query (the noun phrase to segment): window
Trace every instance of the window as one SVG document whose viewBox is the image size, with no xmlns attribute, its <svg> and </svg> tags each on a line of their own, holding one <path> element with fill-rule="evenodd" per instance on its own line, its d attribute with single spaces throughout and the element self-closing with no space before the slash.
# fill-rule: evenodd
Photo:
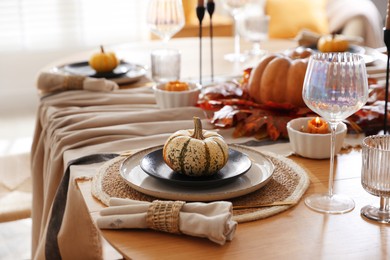
<svg viewBox="0 0 390 260">
<path fill-rule="evenodd" d="M 68 49 L 75 47 L 94 46 L 102 44 L 104 45 L 130 41 L 148 39 L 150 30 L 146 27 L 145 16 L 148 1 L 132 0 L 0 0 L 0 52 L 8 51 L 29 50 L 45 50 Z"/>
</svg>

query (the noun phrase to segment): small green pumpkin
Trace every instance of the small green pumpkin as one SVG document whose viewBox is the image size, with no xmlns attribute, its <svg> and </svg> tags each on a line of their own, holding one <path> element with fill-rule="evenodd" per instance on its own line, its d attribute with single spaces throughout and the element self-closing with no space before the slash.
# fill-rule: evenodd
<svg viewBox="0 0 390 260">
<path fill-rule="evenodd" d="M 228 151 L 228 146 L 221 135 L 215 132 L 203 130 L 202 127 L 201 121 L 198 117 L 194 117 L 194 129 L 180 130 L 171 135 L 164 144 L 163 153 L 163 158 L 165 162 L 173 171 L 193 177 L 204 176 L 208 176 L 217 173 L 227 163 L 229 154 Z"/>
</svg>

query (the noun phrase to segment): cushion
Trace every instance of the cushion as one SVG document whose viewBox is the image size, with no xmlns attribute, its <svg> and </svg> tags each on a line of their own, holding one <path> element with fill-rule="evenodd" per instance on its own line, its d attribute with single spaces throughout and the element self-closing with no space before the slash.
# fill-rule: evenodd
<svg viewBox="0 0 390 260">
<path fill-rule="evenodd" d="M 267 0 L 266 5 L 266 13 L 270 16 L 269 33 L 269 38 L 294 38 L 303 28 L 320 34 L 325 34 L 329 33 L 326 9 L 327 0 Z"/>
</svg>

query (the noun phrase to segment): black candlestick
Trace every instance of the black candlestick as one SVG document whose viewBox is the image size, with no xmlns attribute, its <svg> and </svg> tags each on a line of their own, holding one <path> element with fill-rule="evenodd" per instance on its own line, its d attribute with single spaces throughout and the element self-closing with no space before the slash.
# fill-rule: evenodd
<svg viewBox="0 0 390 260">
<path fill-rule="evenodd" d="M 211 66 L 211 81 L 214 82 L 214 74 L 213 57 L 213 31 L 212 16 L 214 12 L 215 8 L 215 4 L 214 1 L 208 1 L 207 4 L 207 12 L 209 13 L 210 19 L 210 42 Z"/>
<path fill-rule="evenodd" d="M 197 6 L 196 11 L 197 17 L 199 21 L 199 71 L 200 69 L 199 83 L 202 84 L 202 23 L 205 13 L 205 7 L 203 6 Z"/>
<path fill-rule="evenodd" d="M 390 30 L 385 28 L 384 31 L 384 41 L 387 48 L 387 62 L 386 79 L 385 98 L 384 118 L 384 124 L 383 128 L 384 134 L 387 134 L 387 120 L 388 104 L 389 80 L 389 76 L 390 56 Z"/>
</svg>

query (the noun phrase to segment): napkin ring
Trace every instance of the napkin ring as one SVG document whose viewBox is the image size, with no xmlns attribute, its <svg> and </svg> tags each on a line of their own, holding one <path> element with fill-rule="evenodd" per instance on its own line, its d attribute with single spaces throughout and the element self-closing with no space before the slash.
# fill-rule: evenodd
<svg viewBox="0 0 390 260">
<path fill-rule="evenodd" d="M 63 88 L 66 90 L 76 90 L 83 89 L 83 81 L 85 80 L 85 76 L 81 76 L 73 75 L 72 76 L 68 75 L 64 78 Z"/>
<path fill-rule="evenodd" d="M 148 227 L 155 230 L 162 231 L 170 233 L 180 234 L 179 225 L 179 214 L 181 209 L 185 203 L 184 201 L 164 201 L 156 200 L 151 203 L 148 209 L 147 213 L 147 217 L 146 219 Z"/>
</svg>

